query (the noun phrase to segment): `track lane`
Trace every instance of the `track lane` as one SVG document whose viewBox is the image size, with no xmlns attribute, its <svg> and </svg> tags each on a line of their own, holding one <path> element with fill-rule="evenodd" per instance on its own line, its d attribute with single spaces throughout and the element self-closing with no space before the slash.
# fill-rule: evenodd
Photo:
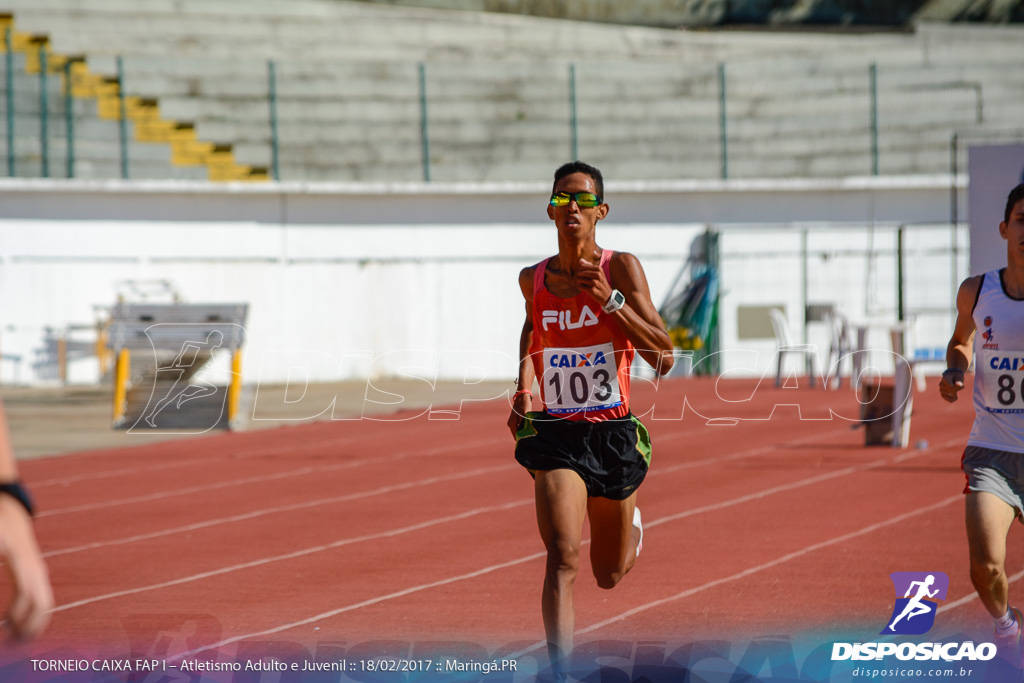
<svg viewBox="0 0 1024 683">
<path fill-rule="evenodd" d="M 716 522 L 728 528 L 735 547 L 738 540 L 762 531 L 762 527 L 750 527 L 749 520 L 801 518 L 812 516 L 821 506 L 836 502 L 826 495 L 815 499 L 816 505 L 806 506 L 793 501 L 804 497 L 794 489 L 758 497 L 754 484 L 760 484 L 764 490 L 786 486 L 797 480 L 840 471 L 879 453 L 878 449 L 864 450 L 859 444 L 863 435 L 849 430 L 849 424 L 834 419 L 830 424 L 820 421 L 795 421 L 779 414 L 772 420 L 732 427 L 706 427 L 691 420 L 649 423 L 655 438 L 654 468 L 643 491 L 642 506 L 650 528 L 644 556 L 636 571 L 618 588 L 610 593 L 587 589 L 588 579 L 581 580 L 577 603 L 589 621 L 579 623 L 584 628 L 623 613 L 620 602 L 635 604 L 631 584 L 638 584 L 635 589 L 649 589 L 648 581 L 658 582 L 662 564 L 677 572 L 688 543 L 704 548 L 710 554 L 736 552 L 712 543 L 713 533 L 706 539 L 698 533 L 701 525 L 689 517 L 708 517 L 716 521 L 702 524 L 713 528 Z M 495 578 L 491 572 L 372 603 L 360 608 L 359 630 L 367 634 L 390 632 L 391 626 L 374 626 L 374 621 L 401 614 L 406 635 L 414 635 L 428 624 L 442 632 L 460 633 L 468 637 L 480 633 L 524 637 L 541 632 L 537 606 L 539 587 L 538 560 L 532 559 L 499 571 L 501 575 L 500 585 L 513 587 L 510 591 L 495 590 Z M 484 552 L 496 546 L 486 536 L 494 532 L 496 526 L 492 523 L 444 538 L 434 538 L 432 544 L 409 546 L 425 557 L 431 556 L 438 569 L 462 567 L 467 559 L 485 558 Z M 514 527 L 500 526 L 504 541 L 494 552 L 506 558 L 521 545 L 536 552 L 540 550 L 530 505 L 521 508 L 524 514 L 513 518 Z M 248 593 L 239 593 L 234 579 L 220 585 L 220 598 L 215 593 L 206 604 L 224 615 L 225 629 L 237 634 L 252 615 L 244 609 L 235 610 L 229 603 Z M 952 435 L 967 434 L 964 425 L 950 429 L 950 414 L 937 410 L 930 419 L 931 406 L 918 398 L 921 408 L 915 418 L 915 431 L 927 430 L 929 438 L 935 438 L 931 433 L 945 430 Z M 502 409 L 475 410 L 472 420 L 448 424 L 448 434 L 452 434 L 451 424 L 460 424 L 469 433 L 474 427 L 478 435 L 503 423 L 506 411 Z M 676 504 L 680 501 L 688 509 L 694 506 L 714 506 L 741 496 L 754 496 L 730 506 L 740 509 L 735 518 L 724 516 L 723 508 L 719 507 L 657 524 L 658 518 L 687 512 Z M 494 491 L 515 489 L 520 496 L 530 494 L 528 479 L 511 474 L 498 476 Z M 285 590 L 282 599 L 273 605 L 284 613 L 299 612 L 289 607 L 310 599 Z M 481 457 L 510 459 L 510 442 L 504 434 L 495 443 L 493 453 L 482 452 Z M 868 497 L 885 496 L 877 480 L 868 477 L 855 492 Z M 123 610 L 109 608 L 119 599 L 106 603 L 107 614 L 97 613 L 111 631 L 117 631 L 115 613 L 124 615 Z M 916 469 L 932 468 L 938 471 L 931 473 L 947 482 L 959 476 L 949 468 L 929 462 Z M 190 607 L 196 596 L 189 587 L 186 591 L 166 600 L 167 604 Z M 735 596 L 731 602 L 702 602 L 702 610 L 710 615 L 735 606 Z M 771 614 L 770 597 L 760 597 L 747 614 Z M 408 505 L 413 514 L 417 514 L 416 500 L 404 492 L 390 501 L 393 506 Z M 117 639 L 117 635 L 98 627 L 86 627 L 92 637 Z M 143 609 L 165 605 L 151 600 L 135 603 L 125 600 L 128 609 Z M 906 470 L 916 458 L 906 462 L 876 467 L 878 471 Z M 621 620 L 608 632 L 631 632 L 630 620 Z M 843 511 L 844 517 L 871 516 L 855 507 Z M 677 526 L 684 530 L 681 543 L 677 545 L 674 535 L 665 532 Z M 61 484 L 61 488 L 74 488 L 88 481 L 84 476 L 78 480 Z M 786 544 L 766 534 L 766 544 L 778 549 Z M 712 567 L 721 576 L 730 576 L 726 562 Z M 328 572 L 310 585 L 330 585 L 331 578 Z M 316 435 L 328 444 L 334 441 L 321 426 Z M 747 415 L 757 414 L 764 407 L 752 404 L 745 407 Z M 480 609 L 460 610 L 461 597 Z M 348 620 L 336 626 L 343 632 L 356 627 Z M 721 469 L 726 476 L 708 478 L 707 471 Z M 303 579 L 320 575 L 314 569 L 302 571 Z M 57 615 L 54 626 L 78 610 L 69 610 L 66 615 Z M 291 446 L 286 457 L 294 458 L 302 450 Z M 172 552 L 188 552 L 186 545 L 171 547 Z M 488 601 L 501 603 L 501 611 L 486 606 Z M 810 486 L 828 490 L 825 479 Z M 422 444 L 425 439 L 412 430 L 413 440 Z M 345 565 L 357 574 L 364 565 Z M 196 552 L 200 557 L 210 557 L 209 549 Z M 321 628 L 321 632 L 310 631 L 309 638 L 315 638 L 327 628 Z M 795 567 L 805 559 L 792 559 L 789 566 Z M 467 465 L 451 460 L 450 467 L 463 467 Z M 783 575 L 772 580 L 785 580 L 785 567 L 779 566 Z M 824 566 L 833 567 L 835 559 L 827 559 Z M 759 595 L 755 586 L 749 588 L 750 595 Z M 378 558 L 396 557 L 382 552 Z M 438 617 L 438 604 L 446 605 Z M 448 580 L 439 574 L 434 582 Z M 895 456 L 900 452 L 880 449 Z M 276 458 L 260 455 L 255 460 Z M 112 474 L 108 479 L 113 483 L 118 477 Z M 820 578 L 807 585 L 818 586 Z M 90 611 L 88 606 L 81 606 L 83 613 Z M 812 552 L 805 561 L 813 563 Z M 593 602 L 599 605 L 589 614 Z M 714 589 L 706 589 L 706 595 L 711 595 Z M 40 526 L 53 521 L 43 519 Z M 169 473 L 176 468 L 168 467 L 164 471 Z M 464 489 L 454 495 L 466 495 Z M 124 543 L 126 550 L 134 544 Z M 378 584 L 385 577 L 377 576 Z M 445 625 L 445 618 L 454 621 Z M 892 491 L 903 490 L 897 485 Z M 204 590 L 200 595 L 209 598 Z"/>
</svg>

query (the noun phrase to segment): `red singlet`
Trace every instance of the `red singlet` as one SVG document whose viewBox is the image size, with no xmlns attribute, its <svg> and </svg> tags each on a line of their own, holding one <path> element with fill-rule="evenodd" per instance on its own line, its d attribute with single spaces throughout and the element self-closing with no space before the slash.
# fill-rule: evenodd
<svg viewBox="0 0 1024 683">
<path fill-rule="evenodd" d="M 599 421 L 626 416 L 629 412 L 630 368 L 636 349 L 617 324 L 604 313 L 601 305 L 587 291 L 570 298 L 556 297 L 545 287 L 545 277 L 549 258 L 538 263 L 535 270 L 532 313 L 533 331 L 530 352 L 541 391 L 542 400 L 548 413 L 569 420 Z M 604 249 L 599 263 L 611 283 L 610 262 L 613 251 Z"/>
</svg>

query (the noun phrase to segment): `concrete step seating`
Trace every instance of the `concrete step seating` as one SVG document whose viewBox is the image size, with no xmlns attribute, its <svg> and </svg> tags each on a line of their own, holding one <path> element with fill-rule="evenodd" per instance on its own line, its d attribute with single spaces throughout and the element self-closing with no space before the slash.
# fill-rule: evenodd
<svg viewBox="0 0 1024 683">
<path fill-rule="evenodd" d="M 51 76 L 46 82 L 49 101 L 46 108 L 51 120 L 66 112 L 66 80 L 70 77 L 70 90 L 75 99 L 95 101 L 95 115 L 80 103 L 73 106 L 76 118 L 84 116 L 87 130 L 96 128 L 96 119 L 120 121 L 122 108 L 130 123 L 132 141 L 161 144 L 165 148 L 154 153 L 141 152 L 142 159 L 169 158 L 163 169 L 153 168 L 151 164 L 135 164 L 135 170 L 144 172 L 140 177 L 178 177 L 194 173 L 180 174 L 171 170 L 176 166 L 206 166 L 206 178 L 217 180 L 266 179 L 266 169 L 243 167 L 235 163 L 229 145 L 202 142 L 196 138 L 193 126 L 161 117 L 157 100 L 126 95 L 122 104 L 118 79 L 93 73 L 83 58 L 54 52 L 47 35 L 22 33 L 15 28 L 12 15 L 0 15 L 0 32 L 5 35 L 10 31 L 11 50 L 17 58 L 12 65 L 12 80 L 18 84 L 15 88 L 15 119 L 13 129 L 20 135 L 36 130 L 40 136 L 43 128 L 38 80 L 25 77 L 43 73 L 43 59 Z M 24 170 L 32 167 L 32 156 L 20 160 L 15 156 L 15 166 Z M 88 157 L 83 157 L 83 168 L 97 168 Z M 129 152 L 129 158 L 141 156 L 138 150 Z M 5 40 L 1 52 L 7 53 Z M 118 162 L 119 176 L 123 165 Z M 15 155 L 21 147 L 15 145 Z"/>
<path fill-rule="evenodd" d="M 921 26 L 916 34 L 834 35 L 670 31 L 585 24 L 503 15 L 403 8 L 337 0 L 303 0 L 286 3 L 228 0 L 7 0 L 23 48 L 17 53 L 27 77 L 39 69 L 30 49 L 44 33 L 56 70 L 69 55 L 86 55 L 73 65 L 76 96 L 97 103 L 94 117 L 76 102 L 76 120 L 94 139 L 118 141 L 116 56 L 121 54 L 133 144 L 168 146 L 168 169 L 205 167 L 210 179 L 267 178 L 272 159 L 267 60 L 275 60 L 281 178 L 287 180 L 415 179 L 422 176 L 419 63 L 425 63 L 431 165 L 434 178 L 517 179 L 544 177 L 570 150 L 569 63 L 576 64 L 577 130 L 581 157 L 608 160 L 609 178 L 717 177 L 721 131 L 718 63 L 724 63 L 730 176 L 840 175 L 870 173 L 870 62 L 877 62 L 880 163 L 889 172 L 947 172 L 951 133 L 964 127 L 1015 122 L 1020 90 L 1012 56 L 1022 30 L 1011 27 Z M 27 122 L 39 112 L 27 91 L 16 100 L 16 131 L 27 137 L 40 130 Z M 52 118 L 64 114 L 60 76 L 55 71 L 48 109 Z M 650 163 L 632 163 L 636 154 L 648 155 Z M 96 151 L 99 164 L 111 161 Z"/>
</svg>

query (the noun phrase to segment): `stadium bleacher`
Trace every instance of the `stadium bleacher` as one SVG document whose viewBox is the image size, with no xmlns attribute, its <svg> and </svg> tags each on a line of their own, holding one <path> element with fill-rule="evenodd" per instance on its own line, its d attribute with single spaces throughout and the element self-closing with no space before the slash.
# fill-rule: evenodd
<svg viewBox="0 0 1024 683">
<path fill-rule="evenodd" d="M 260 180 L 274 178 L 275 152 L 279 179 L 298 181 L 533 180 L 570 155 L 584 157 L 621 179 L 824 176 L 948 173 L 954 132 L 1016 125 L 1024 76 L 1016 67 L 1016 47 L 1022 28 L 923 24 L 913 32 L 839 34 L 732 31 L 682 31 L 329 0 L 258 1 L 216 0 L 6 0 L 13 45 L 11 68 L 14 117 L 6 117 L 10 98 L 2 96 L 3 118 L 13 124 L 13 155 L 1 136 L 0 173 L 22 177 L 44 176 L 59 177 Z M 72 78 L 73 167 L 68 161 L 65 67 Z M 270 62 L 274 62 L 276 133 L 271 121 Z M 128 122 L 123 153 L 119 109 L 123 91 Z M 39 68 L 39 49 L 47 53 L 49 71 L 44 85 Z"/>
</svg>

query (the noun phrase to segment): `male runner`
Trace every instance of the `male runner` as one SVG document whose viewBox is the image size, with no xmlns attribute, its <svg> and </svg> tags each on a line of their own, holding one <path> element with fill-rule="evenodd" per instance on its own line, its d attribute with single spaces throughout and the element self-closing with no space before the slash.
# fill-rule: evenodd
<svg viewBox="0 0 1024 683">
<path fill-rule="evenodd" d="M 1021 611 L 1008 605 L 1008 579 L 1005 571 L 1006 537 L 1013 520 L 1024 513 L 1024 347 L 1024 184 L 1017 185 L 1009 194 L 999 232 L 1007 242 L 1007 267 L 964 280 L 957 295 L 957 319 L 947 350 L 947 368 L 938 387 L 943 398 L 953 403 L 964 386 L 964 375 L 976 350 L 974 392 L 975 419 L 961 463 L 967 479 L 965 503 L 971 578 L 980 599 L 995 621 L 1000 648 L 1015 658 L 1020 656 Z M 975 349 L 975 332 L 982 329 L 982 346 Z"/>
<path fill-rule="evenodd" d="M 609 214 L 609 205 L 603 201 L 603 179 L 599 170 L 578 160 L 557 169 L 547 213 L 557 227 L 558 254 L 520 272 L 519 283 L 526 302 L 526 319 L 521 333 L 519 375 L 508 426 L 516 438 L 516 459 L 534 475 L 537 520 L 548 555 L 542 595 L 542 612 L 552 666 L 557 674 L 572 647 L 574 627 L 573 585 L 578 572 L 583 520 L 589 515 L 591 531 L 590 559 L 599 587 L 612 589 L 633 566 L 642 544 L 641 518 L 635 506 L 637 488 L 645 477 L 650 462 L 650 443 L 646 429 L 629 411 L 630 367 L 635 351 L 663 375 L 673 366 L 672 344 L 651 298 L 644 271 L 635 255 L 601 249 L 595 241 L 595 225 Z M 535 401 L 532 391 L 536 378 L 541 394 Z"/>
</svg>

